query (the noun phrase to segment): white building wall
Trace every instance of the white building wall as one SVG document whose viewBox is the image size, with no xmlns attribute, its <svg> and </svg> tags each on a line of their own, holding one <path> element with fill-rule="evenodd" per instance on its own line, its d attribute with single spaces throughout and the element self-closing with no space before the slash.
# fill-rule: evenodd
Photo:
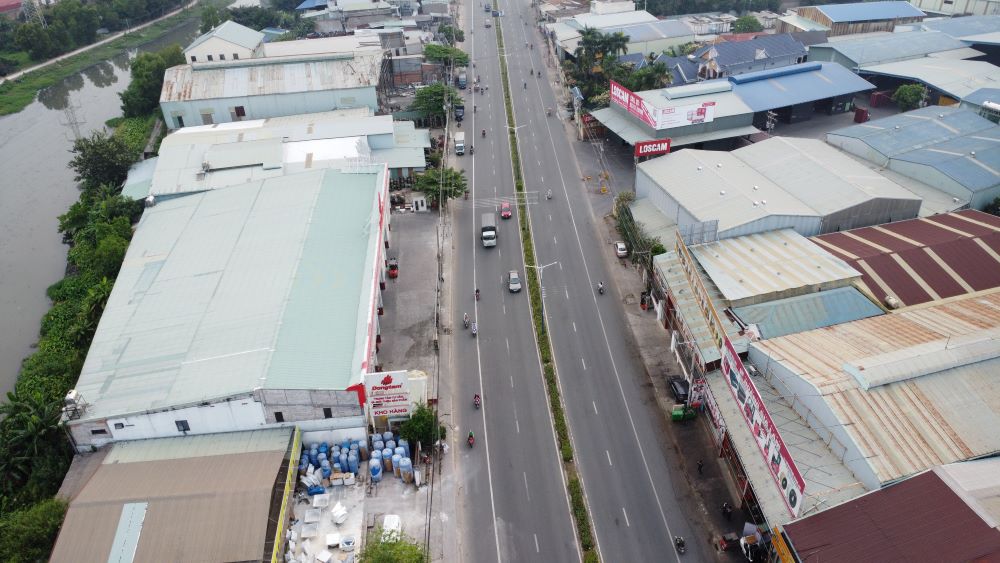
<svg viewBox="0 0 1000 563">
<path fill-rule="evenodd" d="M 647 55 L 650 53 L 660 53 L 674 47 L 678 47 L 687 43 L 693 42 L 695 38 L 694 34 L 684 36 L 665 38 L 641 42 L 632 42 L 626 45 L 626 53 L 642 53 Z"/>
<path fill-rule="evenodd" d="M 729 238 L 754 234 L 789 228 L 793 229 L 800 234 L 807 237 L 821 233 L 821 218 L 817 216 L 771 215 L 760 219 L 735 226 L 729 229 L 719 231 L 719 238 Z"/>
<path fill-rule="evenodd" d="M 888 168 L 903 175 L 939 189 L 962 200 L 971 199 L 970 205 L 975 208 L 981 209 L 981 204 L 978 208 L 974 199 L 973 193 L 934 168 L 923 164 L 893 159 L 888 162 Z"/>
<path fill-rule="evenodd" d="M 374 112 L 378 112 L 378 101 L 375 86 L 312 92 L 307 92 L 199 100 L 160 102 L 161 109 L 168 128 L 172 130 L 181 127 L 178 117 L 183 118 L 183 126 L 191 126 L 208 124 L 202 115 L 211 115 L 211 123 L 222 123 L 321 112 L 346 108 L 368 107 Z M 239 118 L 235 116 L 235 107 L 244 107 L 245 116 Z"/>
<path fill-rule="evenodd" d="M 641 169 L 636 169 L 635 188 L 637 198 L 646 197 L 666 217 L 674 221 L 679 225 L 686 225 L 696 222 L 695 218 L 683 207 L 662 187 Z"/>
<path fill-rule="evenodd" d="M 1000 0 L 910 0 L 911 4 L 924 11 L 936 14 L 955 15 L 1000 15 Z"/>
<path fill-rule="evenodd" d="M 242 60 L 254 58 L 256 51 L 255 49 L 249 49 L 222 39 L 218 37 L 212 37 L 195 47 L 184 52 L 186 61 L 189 62 L 194 62 Z"/>
<path fill-rule="evenodd" d="M 888 165 L 889 160 L 888 156 L 877 151 L 860 139 L 832 134 L 828 134 L 826 138 L 826 142 L 849 153 L 862 158 L 879 166 L 884 167 Z"/>
<path fill-rule="evenodd" d="M 845 465 L 868 490 L 876 490 L 882 485 L 870 464 L 866 462 L 856 442 L 814 386 L 793 373 L 782 364 L 770 358 L 766 352 L 752 344 L 749 348 L 749 361 L 759 369 L 778 392 L 824 441 L 830 448 L 833 453 L 839 456 Z"/>
</svg>

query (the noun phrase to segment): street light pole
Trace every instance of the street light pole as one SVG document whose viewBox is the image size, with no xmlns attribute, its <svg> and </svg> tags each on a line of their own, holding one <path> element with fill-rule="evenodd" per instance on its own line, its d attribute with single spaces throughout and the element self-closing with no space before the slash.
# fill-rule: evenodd
<svg viewBox="0 0 1000 563">
<path fill-rule="evenodd" d="M 545 303 L 545 294 L 543 282 L 543 274 L 545 268 L 558 264 L 558 260 L 541 266 L 535 265 L 525 264 L 525 268 L 532 268 L 537 270 L 539 275 L 539 284 L 541 293 L 540 298 L 542 309 L 542 316 L 543 322 L 546 322 L 547 314 Z"/>
</svg>

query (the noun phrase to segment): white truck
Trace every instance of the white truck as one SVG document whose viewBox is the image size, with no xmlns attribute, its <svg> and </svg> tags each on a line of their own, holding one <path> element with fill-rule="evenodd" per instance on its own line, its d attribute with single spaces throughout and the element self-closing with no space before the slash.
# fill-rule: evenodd
<svg viewBox="0 0 1000 563">
<path fill-rule="evenodd" d="M 454 134 L 454 139 L 455 155 L 464 155 L 465 151 L 465 132 L 459 132 Z"/>
<path fill-rule="evenodd" d="M 492 247 L 497 245 L 497 230 L 495 214 L 491 212 L 482 214 L 481 235 L 482 243 L 484 247 Z"/>
</svg>

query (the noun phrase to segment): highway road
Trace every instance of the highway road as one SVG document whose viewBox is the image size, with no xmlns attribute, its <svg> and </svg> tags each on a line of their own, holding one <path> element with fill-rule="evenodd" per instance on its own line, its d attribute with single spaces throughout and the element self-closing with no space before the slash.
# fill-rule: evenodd
<svg viewBox="0 0 1000 563">
<path fill-rule="evenodd" d="M 531 71 L 546 71 L 543 43 L 526 0 L 500 3 L 517 130 L 538 264 L 543 266 L 543 299 L 569 423 L 602 561 L 680 561 L 671 541 L 675 535 L 696 538 L 679 504 L 667 465 L 674 452 L 663 449 L 658 414 L 641 365 L 626 341 L 621 295 L 607 272 L 614 249 L 599 237 L 586 188 L 580 181 L 576 157 L 562 122 L 564 111 L 546 117 L 546 108 L 559 108 L 548 79 L 535 77 Z M 460 407 L 458 421 L 470 423 L 486 447 L 463 452 L 463 466 L 469 479 L 464 515 L 469 548 L 463 559 L 484 560 L 491 543 L 500 561 L 578 560 L 545 399 L 526 295 L 509 295 L 502 284 L 507 269 L 523 271 L 515 218 L 501 224 L 499 247 L 484 250 L 478 243 L 479 216 L 514 194 L 506 136 L 495 33 L 484 28 L 482 4 L 465 5 L 466 46 L 477 66 L 470 70 L 470 82 L 478 73 L 491 90 L 485 95 L 466 95 L 479 108 L 464 125 L 476 155 L 457 158 L 471 173 L 473 199 L 457 212 L 453 236 L 456 242 L 455 323 L 460 328 L 464 298 L 473 306 L 472 293 L 477 284 L 483 295 L 474 312 L 481 326 L 481 338 L 455 347 L 459 397 L 467 393 L 469 404 L 478 384 L 485 400 L 484 411 L 468 417 Z M 685 559 L 703 561 L 713 557 L 700 542 L 689 541 Z M 605 296 L 595 292 L 599 280 L 609 285 Z M 538 197 L 551 188 L 555 198 Z"/>
<path fill-rule="evenodd" d="M 580 554 L 572 521 L 531 322 L 527 291 L 509 293 L 505 279 L 509 270 L 524 271 L 516 212 L 513 218 L 502 221 L 498 212 L 501 201 L 514 202 L 514 188 L 495 32 L 484 28 L 484 21 L 494 21 L 482 10 L 482 4 L 468 3 L 462 7 L 467 36 L 464 46 L 477 66 L 469 69 L 469 86 L 465 92 L 466 118 L 462 126 L 475 153 L 451 157 L 449 165 L 465 169 L 471 193 L 469 199 L 454 201 L 452 237 L 454 258 L 451 283 L 454 336 L 452 371 L 456 375 L 453 411 L 458 434 L 461 493 L 459 500 L 462 535 L 461 561 L 580 561 Z M 499 226 L 498 246 L 483 249 L 479 232 L 482 213 L 494 213 Z M 478 321 L 479 335 L 475 339 L 463 326 L 463 312 Z M 484 94 L 473 93 L 472 84 L 477 73 L 489 91 Z M 475 448 L 470 449 L 462 442 L 471 428 L 477 437 Z M 471 399 L 477 391 L 483 398 L 482 410 L 475 410 Z M 482 296 L 477 303 L 473 296 L 477 286 Z"/>
</svg>

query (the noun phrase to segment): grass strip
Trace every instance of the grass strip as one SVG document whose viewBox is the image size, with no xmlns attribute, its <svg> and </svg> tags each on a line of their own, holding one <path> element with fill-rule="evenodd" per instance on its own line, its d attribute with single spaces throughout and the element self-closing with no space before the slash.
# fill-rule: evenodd
<svg viewBox="0 0 1000 563">
<path fill-rule="evenodd" d="M 517 194 L 518 217 L 523 245 L 524 263 L 535 267 L 526 268 L 525 276 L 528 286 L 533 319 L 550 408 L 561 454 L 571 506 L 571 510 L 585 563 L 596 563 L 600 561 L 594 541 L 589 514 L 581 483 L 576 470 L 573 451 L 555 369 L 550 339 L 545 321 L 541 290 L 526 203 L 523 176 L 515 125 L 507 63 L 505 56 L 500 56 L 501 75 L 515 186 Z M 496 35 L 500 52 L 505 50 L 500 18 L 494 18 Z M 500 9 L 495 3 L 494 10 Z"/>
</svg>

